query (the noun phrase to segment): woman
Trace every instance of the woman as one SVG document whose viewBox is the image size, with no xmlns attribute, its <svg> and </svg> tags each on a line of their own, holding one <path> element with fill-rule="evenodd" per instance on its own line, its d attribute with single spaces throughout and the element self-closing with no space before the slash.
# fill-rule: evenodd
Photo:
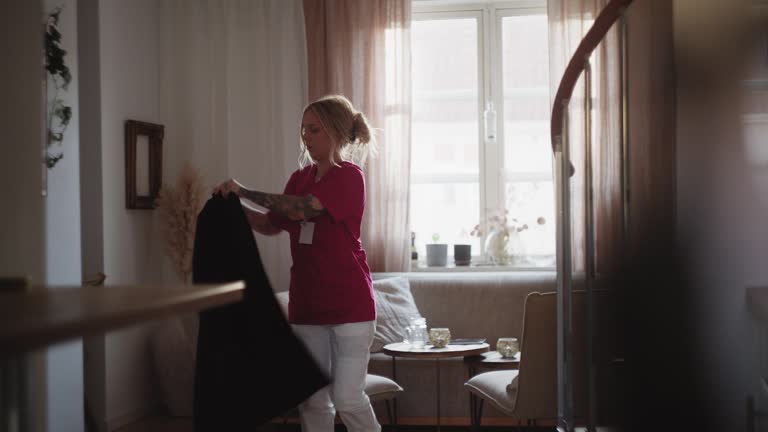
<svg viewBox="0 0 768 432">
<path fill-rule="evenodd" d="M 364 175 L 360 167 L 373 145 L 370 128 L 363 114 L 357 111 L 345 97 L 333 94 L 311 103 L 304 109 L 301 127 L 302 146 L 299 169 L 291 175 L 282 195 L 249 190 L 232 178 L 216 187 L 213 193 L 234 193 L 270 210 L 267 214 L 245 209 L 248 220 L 255 231 L 267 235 L 274 235 L 285 229 L 289 234 L 293 261 L 289 295 L 289 320 L 298 336 L 302 339 L 320 366 L 331 378 L 331 384 L 313 395 L 299 407 L 303 432 L 333 432 L 336 410 L 350 432 L 382 430 L 364 390 L 370 348 L 375 330 L 375 306 L 370 272 L 360 238 L 360 229 L 365 203 Z"/>
</svg>

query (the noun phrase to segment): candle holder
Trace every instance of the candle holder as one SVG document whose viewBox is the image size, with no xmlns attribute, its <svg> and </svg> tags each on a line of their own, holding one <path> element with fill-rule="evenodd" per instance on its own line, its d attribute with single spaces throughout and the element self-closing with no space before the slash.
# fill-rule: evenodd
<svg viewBox="0 0 768 432">
<path fill-rule="evenodd" d="M 511 358 L 516 356 L 519 352 L 519 343 L 517 338 L 511 337 L 502 337 L 497 340 L 496 349 L 504 358 Z"/>
<path fill-rule="evenodd" d="M 449 328 L 431 328 L 429 332 L 429 336 L 430 342 L 434 348 L 443 348 L 447 346 L 450 342 L 451 336 Z"/>
</svg>

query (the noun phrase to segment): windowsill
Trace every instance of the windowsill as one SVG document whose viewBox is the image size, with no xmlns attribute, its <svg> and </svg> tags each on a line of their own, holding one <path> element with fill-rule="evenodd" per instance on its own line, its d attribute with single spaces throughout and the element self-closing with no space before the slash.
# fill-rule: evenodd
<svg viewBox="0 0 768 432">
<path fill-rule="evenodd" d="M 555 266 L 553 261 L 550 265 L 537 265 L 533 263 L 529 263 L 502 265 L 495 265 L 487 263 L 475 263 L 465 266 L 457 266 L 453 264 L 449 264 L 446 266 L 434 266 L 430 267 L 423 261 L 411 261 L 410 272 L 432 273 L 445 272 L 464 272 L 468 273 L 483 272 L 503 272 L 526 271 L 556 271 Z"/>
</svg>

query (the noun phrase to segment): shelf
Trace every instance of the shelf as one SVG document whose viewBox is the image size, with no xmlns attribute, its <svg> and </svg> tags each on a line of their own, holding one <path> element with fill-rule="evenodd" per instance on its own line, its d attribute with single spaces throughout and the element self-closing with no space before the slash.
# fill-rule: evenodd
<svg viewBox="0 0 768 432">
<path fill-rule="evenodd" d="M 520 271 L 555 271 L 555 264 L 553 259 L 543 259 L 536 262 L 529 262 L 504 265 L 498 265 L 482 262 L 474 262 L 469 265 L 463 266 L 458 266 L 453 263 L 443 266 L 427 266 L 425 261 L 411 261 L 410 272 L 497 272 Z"/>
</svg>

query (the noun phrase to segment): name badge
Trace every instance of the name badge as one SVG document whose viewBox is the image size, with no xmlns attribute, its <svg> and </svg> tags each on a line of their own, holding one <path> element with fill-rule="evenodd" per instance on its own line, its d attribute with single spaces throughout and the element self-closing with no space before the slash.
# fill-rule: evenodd
<svg viewBox="0 0 768 432">
<path fill-rule="evenodd" d="M 315 222 L 302 222 L 301 227 L 299 239 L 299 244 L 304 244 L 311 245 L 313 241 L 313 235 L 315 226 Z"/>
</svg>

